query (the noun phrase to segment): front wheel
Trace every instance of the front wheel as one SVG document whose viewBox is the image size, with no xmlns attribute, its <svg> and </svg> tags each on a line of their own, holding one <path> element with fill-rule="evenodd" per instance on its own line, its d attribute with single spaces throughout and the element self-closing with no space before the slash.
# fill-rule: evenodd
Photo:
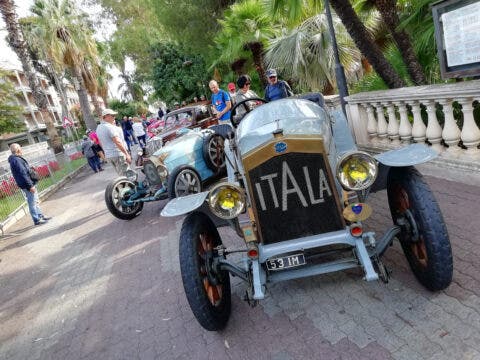
<svg viewBox="0 0 480 360">
<path fill-rule="evenodd" d="M 229 273 L 223 270 L 219 270 L 215 260 L 219 257 L 216 247 L 223 244 L 215 226 L 208 216 L 202 213 L 196 212 L 188 215 L 183 223 L 180 235 L 179 251 L 182 280 L 186 296 L 192 311 L 197 320 L 204 329 L 211 331 L 218 331 L 225 327 L 230 315 L 231 307 L 231 291 Z"/>
<path fill-rule="evenodd" d="M 192 167 L 185 165 L 175 168 L 169 177 L 168 184 L 168 190 L 169 198 L 172 199 L 178 197 L 185 196 L 191 194 L 198 193 L 202 191 L 202 185 L 200 177 L 196 170 Z"/>
<path fill-rule="evenodd" d="M 125 177 L 121 177 L 109 183 L 105 191 L 105 200 L 108 210 L 116 217 L 122 220 L 131 220 L 140 214 L 143 208 L 144 202 L 137 202 L 131 205 L 126 203 L 128 199 L 135 191 L 136 185 Z"/>
<path fill-rule="evenodd" d="M 440 209 L 428 185 L 424 180 L 421 174 L 413 167 L 405 167 L 401 168 L 392 168 L 389 174 L 387 186 L 389 205 L 393 220 L 402 230 L 399 236 L 404 253 L 414 274 L 420 283 L 430 290 L 435 291 L 445 289 L 451 283 L 453 274 L 453 264 L 451 247 L 447 229 Z"/>
</svg>

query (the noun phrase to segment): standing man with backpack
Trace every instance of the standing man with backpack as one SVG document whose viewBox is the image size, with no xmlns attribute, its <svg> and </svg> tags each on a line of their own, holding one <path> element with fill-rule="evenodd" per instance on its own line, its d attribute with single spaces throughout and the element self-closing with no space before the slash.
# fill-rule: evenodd
<svg viewBox="0 0 480 360">
<path fill-rule="evenodd" d="M 288 97 L 294 95 L 290 87 L 286 81 L 282 80 L 278 80 L 277 73 L 276 69 L 269 69 L 265 72 L 268 79 L 269 84 L 265 87 L 265 100 L 272 101 Z"/>
<path fill-rule="evenodd" d="M 230 111 L 232 104 L 229 94 L 223 90 L 219 88 L 217 81 L 211 80 L 209 83 L 209 87 L 212 92 L 212 106 L 213 104 L 215 114 L 219 121 L 219 124 L 227 124 L 231 125 L 230 122 Z"/>
</svg>

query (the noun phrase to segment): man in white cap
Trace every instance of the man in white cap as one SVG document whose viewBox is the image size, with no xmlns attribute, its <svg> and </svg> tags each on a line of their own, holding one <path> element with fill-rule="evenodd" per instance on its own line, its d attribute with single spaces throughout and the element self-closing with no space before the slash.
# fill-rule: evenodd
<svg viewBox="0 0 480 360">
<path fill-rule="evenodd" d="M 120 176 L 124 176 L 128 168 L 128 166 L 131 162 L 131 157 L 127 150 L 126 145 L 123 139 L 123 132 L 122 128 L 115 125 L 115 116 L 118 113 L 110 109 L 104 109 L 102 112 L 102 120 L 98 126 L 96 132 L 107 159 L 111 161 L 115 169 Z"/>
</svg>

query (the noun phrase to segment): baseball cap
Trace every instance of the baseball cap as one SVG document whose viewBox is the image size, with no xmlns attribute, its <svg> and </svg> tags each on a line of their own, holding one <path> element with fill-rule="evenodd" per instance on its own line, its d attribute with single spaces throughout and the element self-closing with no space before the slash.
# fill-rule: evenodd
<svg viewBox="0 0 480 360">
<path fill-rule="evenodd" d="M 266 71 L 266 75 L 267 77 L 271 77 L 275 76 L 276 78 L 277 74 L 276 69 L 271 68 L 273 69 L 269 69 Z"/>
<path fill-rule="evenodd" d="M 111 109 L 110 109 L 107 108 L 102 111 L 102 118 L 107 115 L 115 115 L 118 113 L 116 112 Z"/>
<path fill-rule="evenodd" d="M 235 84 L 233 82 L 229 82 L 231 83 L 228 83 L 227 88 L 228 86 L 228 89 L 232 91 L 235 90 Z"/>
</svg>

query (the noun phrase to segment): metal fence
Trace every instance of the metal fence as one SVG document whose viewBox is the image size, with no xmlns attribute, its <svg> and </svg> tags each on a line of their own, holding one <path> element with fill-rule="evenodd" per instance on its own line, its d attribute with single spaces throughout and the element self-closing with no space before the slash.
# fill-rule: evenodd
<svg viewBox="0 0 480 360">
<path fill-rule="evenodd" d="M 28 163 L 35 168 L 40 176 L 40 179 L 37 185 L 37 190 L 41 196 L 51 189 L 56 184 L 85 164 L 86 161 L 81 152 L 77 152 L 69 151 L 69 154 L 65 154 L 64 161 L 58 161 L 56 157 L 45 157 L 39 160 Z M 28 209 L 24 193 L 18 188 L 10 170 L 0 175 L 0 228 L 3 228 L 4 222 L 8 220 L 13 214 L 23 210 L 27 215 Z"/>
</svg>

